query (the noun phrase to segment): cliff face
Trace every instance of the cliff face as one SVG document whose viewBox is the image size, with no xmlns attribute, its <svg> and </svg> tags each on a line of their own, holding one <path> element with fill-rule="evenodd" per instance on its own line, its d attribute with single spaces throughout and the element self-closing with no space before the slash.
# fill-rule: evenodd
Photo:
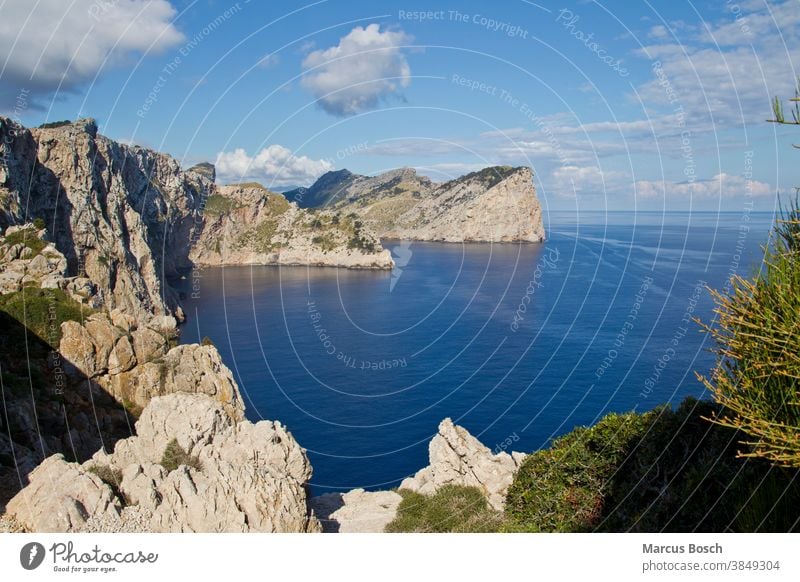
<svg viewBox="0 0 800 582">
<path fill-rule="evenodd" d="M 214 195 L 207 200 L 204 210 L 205 225 L 201 235 L 192 248 L 190 259 L 200 265 L 260 264 L 330 266 L 357 268 L 391 269 L 393 265 L 390 253 L 382 248 L 378 239 L 353 217 L 326 211 L 310 211 L 299 208 L 297 204 L 288 202 L 284 196 L 268 191 L 257 183 L 216 187 Z"/>
<path fill-rule="evenodd" d="M 25 129 L 4 118 L 0 118 L 0 138 L 6 146 L 0 168 L 0 227 L 41 219 L 47 227 L 50 239 L 67 258 L 67 275 L 89 278 L 96 286 L 97 302 L 110 309 L 119 308 L 139 318 L 155 315 L 182 315 L 176 298 L 165 278 L 190 267 L 187 243 L 201 224 L 197 217 L 201 200 L 208 195 L 212 182 L 197 172 L 183 172 L 176 160 L 167 155 L 137 147 L 120 144 L 98 134 L 93 119 L 48 129 Z"/>
<path fill-rule="evenodd" d="M 445 183 L 433 183 L 427 178 L 418 176 L 413 169 L 405 168 L 370 177 L 338 173 L 330 173 L 320 178 L 321 187 L 313 186 L 301 195 L 312 201 L 324 200 L 325 207 L 338 212 L 355 214 L 382 238 L 454 242 L 541 242 L 545 237 L 540 203 L 536 195 L 530 167 L 489 167 Z"/>
</svg>

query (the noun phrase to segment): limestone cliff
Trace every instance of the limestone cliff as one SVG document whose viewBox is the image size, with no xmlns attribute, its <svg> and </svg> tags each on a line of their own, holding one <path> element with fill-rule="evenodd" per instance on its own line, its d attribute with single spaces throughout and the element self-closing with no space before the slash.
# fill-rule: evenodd
<svg viewBox="0 0 800 582">
<path fill-rule="evenodd" d="M 378 239 L 354 217 L 328 211 L 309 211 L 299 208 L 297 204 L 288 202 L 284 196 L 267 190 L 258 183 L 218 186 L 214 194 L 205 202 L 204 215 L 205 225 L 201 235 L 193 246 L 190 258 L 197 265 L 261 264 L 329 266 L 357 268 L 391 269 L 393 265 L 390 253 L 382 248 Z"/>
<path fill-rule="evenodd" d="M 541 207 L 534 188 L 530 168 L 501 166 L 487 168 L 444 183 L 435 183 L 409 168 L 395 170 L 372 177 L 360 176 L 344 171 L 327 173 L 311 188 L 289 192 L 287 196 L 308 203 L 315 203 L 337 212 L 356 215 L 382 238 L 453 242 L 540 242 L 545 238 Z"/>
<path fill-rule="evenodd" d="M 139 319 L 155 315 L 174 315 L 181 320 L 182 314 L 175 294 L 166 282 L 167 277 L 189 268 L 188 243 L 202 224 L 198 217 L 201 201 L 208 195 L 213 183 L 200 173 L 181 170 L 178 162 L 169 156 L 139 147 L 120 144 L 98 134 L 95 122 L 89 119 L 44 129 L 26 129 L 0 116 L 0 135 L 4 148 L 0 172 L 0 228 L 40 219 L 47 229 L 49 239 L 67 259 L 66 276 L 88 278 L 95 286 L 96 302 L 109 309 L 120 308 Z"/>
</svg>

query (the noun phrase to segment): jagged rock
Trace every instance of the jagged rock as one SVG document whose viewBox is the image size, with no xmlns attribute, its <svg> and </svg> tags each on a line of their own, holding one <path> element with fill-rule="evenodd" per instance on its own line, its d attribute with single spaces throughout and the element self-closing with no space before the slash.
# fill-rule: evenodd
<svg viewBox="0 0 800 582">
<path fill-rule="evenodd" d="M 122 309 L 142 322 L 156 314 L 178 315 L 176 294 L 169 288 L 166 278 L 191 267 L 188 257 L 190 242 L 201 225 L 199 218 L 201 200 L 206 197 L 214 184 L 200 172 L 182 172 L 178 162 L 169 156 L 135 146 L 118 143 L 98 134 L 95 120 L 85 119 L 58 127 L 27 129 L 7 118 L 0 116 L 0 138 L 6 149 L 5 163 L 0 176 L 0 198 L 5 201 L 0 217 L 0 228 L 12 224 L 6 232 L 10 234 L 20 230 L 19 224 L 28 217 L 43 218 L 51 231 L 46 234 L 54 246 L 64 252 L 70 275 L 89 278 L 97 291 L 88 295 L 76 290 L 75 294 L 90 298 L 91 305 Z M 33 270 L 44 269 L 43 259 L 34 257 Z"/>
<path fill-rule="evenodd" d="M 502 510 L 505 503 L 505 494 L 525 455 L 520 453 L 509 454 L 504 452 L 494 455 L 490 449 L 481 443 L 464 428 L 453 424 L 449 417 L 440 423 L 437 434 L 429 444 L 429 466 L 417 472 L 413 477 L 403 480 L 399 489 L 406 489 L 423 494 L 434 494 L 442 485 L 451 484 L 477 487 L 483 491 L 490 505 L 497 510 Z"/>
<path fill-rule="evenodd" d="M 137 363 L 137 361 L 132 344 L 128 336 L 122 336 L 116 342 L 108 357 L 108 366 L 109 374 L 117 374 L 131 370 Z"/>
<path fill-rule="evenodd" d="M 130 370 L 95 378 L 98 384 L 119 401 L 131 404 L 138 407 L 145 407 L 153 397 L 181 392 L 204 394 L 211 397 L 219 403 L 235 418 L 243 418 L 244 406 L 232 373 L 224 364 L 218 351 L 212 346 L 192 345 L 178 345 L 156 361 L 141 363 Z"/>
<path fill-rule="evenodd" d="M 118 309 L 115 309 L 110 311 L 110 317 L 113 324 L 126 332 L 130 332 L 136 329 L 136 321 L 134 317 L 125 313 Z"/>
<path fill-rule="evenodd" d="M 368 492 L 360 488 L 344 493 L 329 493 L 311 499 L 309 504 L 322 525 L 324 533 L 382 533 L 387 525 L 396 517 L 397 509 L 403 498 L 397 493 L 392 491 L 384 491 Z"/>
<path fill-rule="evenodd" d="M 162 357 L 167 352 L 168 346 L 163 335 L 153 329 L 145 328 L 139 328 L 131 333 L 134 351 L 138 362 L 143 363 Z"/>
<path fill-rule="evenodd" d="M 64 461 L 63 456 L 59 454 L 50 457 L 40 464 L 29 476 L 30 483 L 7 504 L 7 513 L 28 530 L 38 532 L 67 532 L 79 530 L 90 516 L 105 515 L 118 518 L 121 507 L 119 500 L 115 497 L 111 489 L 96 476 L 80 465 Z"/>
<path fill-rule="evenodd" d="M 319 532 L 319 523 L 307 513 L 306 485 L 311 475 L 311 468 L 305 453 L 286 429 L 277 422 L 262 421 L 255 424 L 234 419 L 222 405 L 203 394 L 175 394 L 152 399 L 136 425 L 137 435 L 118 442 L 112 454 L 99 452 L 83 465 L 64 462 L 60 455 L 48 458 L 31 476 L 31 483 L 8 504 L 8 513 L 27 528 L 36 531 L 96 531 L 98 521 L 103 531 L 126 531 L 120 511 L 124 502 L 138 504 L 139 518 L 149 520 L 136 528 L 157 532 Z M 170 471 L 160 465 L 165 450 L 172 439 L 198 461 L 191 466 L 183 464 Z M 119 471 L 123 474 L 118 488 L 123 499 L 117 499 L 106 485 L 88 471 L 92 468 L 101 473 Z"/>
</svg>

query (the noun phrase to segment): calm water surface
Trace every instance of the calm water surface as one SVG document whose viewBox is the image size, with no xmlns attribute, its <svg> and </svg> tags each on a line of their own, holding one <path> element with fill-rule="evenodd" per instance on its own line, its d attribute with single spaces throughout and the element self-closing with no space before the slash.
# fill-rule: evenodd
<svg viewBox="0 0 800 582">
<path fill-rule="evenodd" d="M 773 217 L 763 214 L 556 213 L 550 216 L 544 245 L 445 244 L 385 242 L 404 266 L 393 273 L 298 267 L 229 267 L 203 270 L 199 297 L 183 302 L 190 321 L 183 327 L 183 343 L 210 336 L 240 384 L 250 420 L 280 419 L 308 451 L 314 468 L 313 493 L 357 487 L 388 488 L 427 464 L 427 445 L 442 418 L 451 417 L 493 449 L 511 440 L 513 450 L 530 451 L 546 446 L 552 438 L 613 411 L 642 410 L 704 392 L 693 371 L 707 371 L 714 361 L 707 338 L 689 318 L 712 319 L 712 304 L 704 285 L 721 288 L 732 271 L 748 276 L 758 269 Z"/>
</svg>

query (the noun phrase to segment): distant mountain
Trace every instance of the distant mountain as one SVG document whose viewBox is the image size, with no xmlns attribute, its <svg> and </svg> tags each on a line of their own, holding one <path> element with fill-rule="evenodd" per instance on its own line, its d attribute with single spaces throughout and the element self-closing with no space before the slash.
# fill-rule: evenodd
<svg viewBox="0 0 800 582">
<path fill-rule="evenodd" d="M 341 170 L 324 174 L 310 187 L 284 193 L 288 198 L 307 208 L 322 206 L 343 216 L 356 216 L 381 237 L 454 242 L 475 241 L 498 242 L 538 242 L 544 239 L 541 209 L 532 180 L 532 171 L 526 167 L 494 166 L 442 183 L 436 183 L 411 168 L 401 168 L 370 177 Z"/>
<path fill-rule="evenodd" d="M 326 206 L 336 201 L 353 181 L 362 177 L 354 174 L 344 168 L 343 170 L 333 171 L 323 174 L 312 186 L 307 188 L 301 187 L 284 192 L 284 196 L 291 202 L 296 202 L 300 208 L 310 208 Z"/>
</svg>

